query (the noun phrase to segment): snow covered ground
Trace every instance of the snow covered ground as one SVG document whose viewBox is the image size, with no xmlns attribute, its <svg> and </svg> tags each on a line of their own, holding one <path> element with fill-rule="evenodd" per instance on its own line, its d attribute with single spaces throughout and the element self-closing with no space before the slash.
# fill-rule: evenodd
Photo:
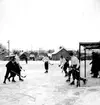
<svg viewBox="0 0 100 105">
<path fill-rule="evenodd" d="M 77 88 L 74 86 L 69 86 L 69 83 L 65 83 L 66 79 L 64 76 L 64 73 L 60 72 L 62 71 L 58 66 L 59 62 L 53 61 L 51 62 L 55 64 L 54 65 L 50 65 L 49 72 L 50 73 L 46 74 L 45 75 L 44 70 L 45 72 L 43 62 L 39 61 L 29 61 L 26 65 L 24 61 L 20 62 L 24 70 L 25 68 L 27 76 L 22 83 L 18 79 L 18 77 L 15 78 L 16 82 L 17 83 L 8 82 L 7 80 L 7 84 L 4 84 L 2 83 L 3 81 L 6 69 L 5 67 L 6 61 L 0 61 L 0 105 L 99 105 L 100 103 L 100 89 L 99 85 L 100 81 L 99 79 L 91 79 L 89 74 L 90 72 L 90 66 L 88 61 L 87 64 L 87 75 L 88 81 L 86 86 L 83 85 L 83 83 L 81 83 L 81 87 Z M 84 77 L 83 63 L 82 61 L 81 72 L 81 76 Z"/>
</svg>

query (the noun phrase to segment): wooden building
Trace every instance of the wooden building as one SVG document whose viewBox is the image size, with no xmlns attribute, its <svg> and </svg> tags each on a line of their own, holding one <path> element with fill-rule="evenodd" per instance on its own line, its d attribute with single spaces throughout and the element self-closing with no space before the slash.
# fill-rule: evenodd
<svg viewBox="0 0 100 105">
<path fill-rule="evenodd" d="M 69 53 L 65 48 L 61 48 L 61 49 L 53 53 L 52 54 L 52 60 L 59 60 L 61 55 L 62 55 L 66 58 L 70 59 L 70 57 Z"/>
</svg>

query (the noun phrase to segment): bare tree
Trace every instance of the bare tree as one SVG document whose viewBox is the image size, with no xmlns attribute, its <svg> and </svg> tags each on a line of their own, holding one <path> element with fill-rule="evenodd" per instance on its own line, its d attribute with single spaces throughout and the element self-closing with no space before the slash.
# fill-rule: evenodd
<svg viewBox="0 0 100 105">
<path fill-rule="evenodd" d="M 6 47 L 1 44 L 0 45 L 0 59 L 3 60 L 4 60 L 5 56 L 7 56 L 8 55 L 8 51 L 7 51 Z"/>
</svg>

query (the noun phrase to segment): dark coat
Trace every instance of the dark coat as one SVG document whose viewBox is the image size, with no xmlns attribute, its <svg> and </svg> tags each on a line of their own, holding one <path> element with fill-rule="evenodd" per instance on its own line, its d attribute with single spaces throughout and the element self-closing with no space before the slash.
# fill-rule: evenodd
<svg viewBox="0 0 100 105">
<path fill-rule="evenodd" d="M 19 64 L 15 62 L 13 64 L 12 61 L 10 61 L 6 64 L 7 70 L 12 76 L 12 77 L 18 74 L 20 74 L 21 68 Z"/>
<path fill-rule="evenodd" d="M 6 64 L 7 70 L 12 71 L 10 70 L 15 70 L 15 64 L 11 61 L 10 61 Z"/>
<path fill-rule="evenodd" d="M 15 71 L 16 69 L 15 63 L 11 61 L 9 61 L 6 65 L 7 70 L 6 73 L 6 79 L 8 77 L 9 73 L 12 75 L 13 78 L 16 74 L 11 71 Z"/>
</svg>

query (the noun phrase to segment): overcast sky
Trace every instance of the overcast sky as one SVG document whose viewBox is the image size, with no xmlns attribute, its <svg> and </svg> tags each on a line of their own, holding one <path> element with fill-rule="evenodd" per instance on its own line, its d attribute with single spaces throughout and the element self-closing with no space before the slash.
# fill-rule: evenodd
<svg viewBox="0 0 100 105">
<path fill-rule="evenodd" d="M 79 42 L 87 41 L 91 42 L 100 41 L 100 0 L 0 0 L 0 42 L 6 46 L 7 48 L 7 40 L 10 40 L 10 49 L 18 49 L 31 50 L 35 50 L 40 48 L 47 49 L 56 49 L 60 46 L 64 46 L 65 48 L 72 49 L 78 49 L 78 46 Z"/>
</svg>

